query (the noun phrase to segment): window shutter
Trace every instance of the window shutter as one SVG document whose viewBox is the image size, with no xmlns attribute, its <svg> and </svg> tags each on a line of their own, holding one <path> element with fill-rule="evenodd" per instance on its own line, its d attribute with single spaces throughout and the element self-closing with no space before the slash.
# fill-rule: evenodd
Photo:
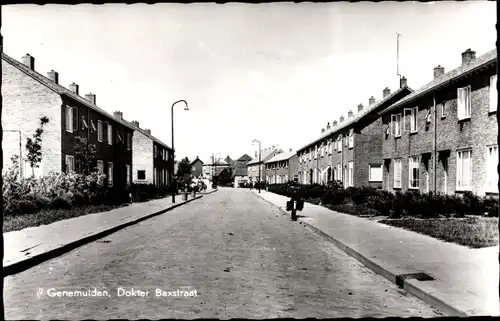
<svg viewBox="0 0 500 321">
<path fill-rule="evenodd" d="M 78 131 L 78 109 L 76 107 L 72 107 L 73 126 L 73 130 L 74 132 Z"/>
</svg>

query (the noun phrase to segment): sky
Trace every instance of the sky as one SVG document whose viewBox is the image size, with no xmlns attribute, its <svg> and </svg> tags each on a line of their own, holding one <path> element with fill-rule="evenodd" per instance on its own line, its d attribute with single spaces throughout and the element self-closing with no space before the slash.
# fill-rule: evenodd
<svg viewBox="0 0 500 321">
<path fill-rule="evenodd" d="M 80 96 L 90 92 L 96 94 L 96 104 L 109 112 L 122 111 L 125 119 L 138 121 L 141 128 L 149 128 L 154 136 L 171 146 L 171 104 L 181 98 L 188 102 L 189 112 L 179 103 L 174 108 L 174 122 L 176 158 L 199 158 L 206 162 L 213 153 L 237 159 L 245 153 L 253 157 L 258 147 L 251 142 L 258 139 L 264 148 L 278 146 L 284 150 L 296 150 L 319 136 L 322 128 L 352 110 L 355 114 L 360 103 L 367 107 L 370 96 L 380 100 L 385 86 L 394 91 L 399 87 L 397 55 L 397 33 L 401 34 L 399 41 L 399 74 L 406 77 L 410 88 L 417 89 L 432 80 L 434 67 L 439 64 L 449 71 L 461 65 L 461 53 L 470 47 L 479 56 L 496 47 L 496 2 L 476 1 L 445 1 L 433 3 L 403 2 L 320 3 L 216 4 L 175 4 L 35 5 L 2 5 L 2 31 L 5 53 L 18 60 L 27 53 L 35 57 L 35 70 L 44 75 L 52 69 L 59 72 L 59 83 L 67 87 L 72 81 L 80 85 Z"/>
</svg>

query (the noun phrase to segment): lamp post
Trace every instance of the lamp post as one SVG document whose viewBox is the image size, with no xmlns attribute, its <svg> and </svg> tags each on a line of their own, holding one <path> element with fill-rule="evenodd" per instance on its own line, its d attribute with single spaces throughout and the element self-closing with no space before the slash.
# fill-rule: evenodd
<svg viewBox="0 0 500 321">
<path fill-rule="evenodd" d="M 261 142 L 258 140 L 254 139 L 252 143 L 252 144 L 256 142 L 259 144 L 259 165 L 258 163 L 259 168 L 258 183 L 258 189 L 260 194 L 261 190 L 260 186 L 261 176 Z"/>
<path fill-rule="evenodd" d="M 173 154 L 172 161 L 172 172 L 171 177 L 172 197 L 172 203 L 175 203 L 176 186 L 174 186 L 174 178 L 175 158 L 174 137 L 174 107 L 177 103 L 182 102 L 184 102 L 185 106 L 184 110 L 189 110 L 188 105 L 188 103 L 184 100 L 179 100 L 175 102 L 174 102 L 171 107 L 171 119 L 172 139 L 172 150 Z"/>
</svg>

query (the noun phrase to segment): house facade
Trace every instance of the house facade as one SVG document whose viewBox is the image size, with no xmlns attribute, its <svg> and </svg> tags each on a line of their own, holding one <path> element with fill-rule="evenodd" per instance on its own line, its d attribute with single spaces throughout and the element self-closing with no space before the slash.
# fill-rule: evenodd
<svg viewBox="0 0 500 321">
<path fill-rule="evenodd" d="M 21 175 L 25 177 L 32 175 L 33 171 L 27 160 L 26 139 L 32 136 L 40 124 L 40 117 L 47 117 L 49 121 L 44 127 L 42 138 L 42 160 L 39 168 L 34 169 L 35 176 L 44 176 L 52 172 L 70 172 L 85 169 L 98 171 L 107 175 L 107 185 L 119 187 L 129 184 L 132 164 L 132 145 L 133 129 L 127 123 L 117 119 L 96 105 L 96 95 L 89 93 L 84 98 L 79 95 L 79 86 L 73 82 L 68 89 L 59 84 L 59 74 L 52 70 L 45 77 L 35 70 L 35 58 L 27 54 L 20 62 L 2 53 L 2 92 L 3 160 L 7 167 L 10 162 L 10 156 L 19 155 Z M 87 144 L 96 146 L 95 162 L 87 166 L 80 162 L 76 148 L 86 149 L 88 147 L 77 143 L 78 137 L 87 139 Z"/>
<path fill-rule="evenodd" d="M 231 167 L 230 166 L 230 164 L 229 164 L 224 160 L 220 158 L 216 158 L 212 157 L 210 159 L 205 161 L 202 166 L 203 178 L 206 179 L 212 180 L 213 177 L 218 175 L 222 169 Z"/>
<path fill-rule="evenodd" d="M 260 155 L 260 163 L 259 160 L 259 154 L 256 150 L 255 156 L 252 160 L 247 163 L 247 171 L 248 177 L 251 183 L 255 183 L 259 182 L 259 167 L 260 169 L 260 182 L 266 181 L 267 175 L 265 166 L 265 162 L 267 161 L 276 155 L 283 151 L 273 146 L 268 148 L 261 150 Z"/>
<path fill-rule="evenodd" d="M 252 157 L 247 154 L 244 154 L 234 162 L 232 166 L 233 170 L 232 173 L 233 177 L 234 185 L 235 188 L 239 187 L 241 183 L 249 183 L 250 179 L 249 181 L 247 166 L 247 163 L 252 160 Z"/>
<path fill-rule="evenodd" d="M 191 168 L 192 176 L 196 178 L 201 178 L 203 175 L 203 161 L 201 161 L 197 156 L 196 159 L 191 162 Z"/>
<path fill-rule="evenodd" d="M 118 111 L 114 113 L 114 117 L 128 123 L 134 129 L 134 133 L 132 141 L 133 155 L 132 182 L 136 184 L 153 184 L 156 186 L 169 186 L 173 168 L 173 153 L 171 147 L 161 141 L 152 135 L 150 129 L 146 129 L 140 128 L 138 120 L 129 122 L 124 120 L 122 112 Z"/>
<path fill-rule="evenodd" d="M 383 90 L 382 99 L 377 102 L 373 96 L 369 100 L 369 105 L 365 108 L 361 103 L 358 107 L 358 112 L 355 116 L 352 111 L 349 111 L 347 120 L 341 115 L 339 122 L 334 121 L 332 126 L 328 123 L 326 129 L 322 129 L 320 137 L 314 141 L 297 150 L 298 160 L 298 171 L 297 175 L 300 183 L 305 184 L 324 184 L 330 181 L 337 180 L 342 181 L 345 187 L 356 186 L 372 186 L 378 188 L 382 188 L 382 141 L 380 137 L 384 129 L 378 112 L 413 92 L 407 85 L 406 80 L 403 76 L 399 89 L 392 93 L 388 87 Z"/>
<path fill-rule="evenodd" d="M 462 65 L 447 73 L 441 65 L 434 68 L 434 79 L 423 87 L 393 105 L 381 113 L 383 125 L 388 130 L 383 134 L 384 181 L 383 188 L 390 191 L 418 190 L 422 192 L 439 192 L 449 194 L 470 191 L 479 195 L 498 194 L 498 175 L 497 171 L 498 159 L 498 126 L 496 117 L 497 107 L 497 54 L 496 49 L 476 58 L 475 52 L 469 49 L 462 53 Z"/>
<path fill-rule="evenodd" d="M 290 149 L 288 152 L 279 153 L 265 162 L 266 174 L 266 182 L 269 184 L 280 184 L 285 183 L 291 181 L 298 181 L 298 157 L 296 153 Z"/>
</svg>

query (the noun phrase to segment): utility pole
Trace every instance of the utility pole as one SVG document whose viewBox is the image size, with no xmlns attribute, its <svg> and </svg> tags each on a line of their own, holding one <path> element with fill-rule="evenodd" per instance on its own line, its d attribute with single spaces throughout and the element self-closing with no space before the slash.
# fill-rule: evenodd
<svg viewBox="0 0 500 321">
<path fill-rule="evenodd" d="M 397 35 L 397 74 L 401 80 L 401 74 L 399 72 L 399 37 L 402 36 L 400 33 L 396 33 Z"/>
</svg>

